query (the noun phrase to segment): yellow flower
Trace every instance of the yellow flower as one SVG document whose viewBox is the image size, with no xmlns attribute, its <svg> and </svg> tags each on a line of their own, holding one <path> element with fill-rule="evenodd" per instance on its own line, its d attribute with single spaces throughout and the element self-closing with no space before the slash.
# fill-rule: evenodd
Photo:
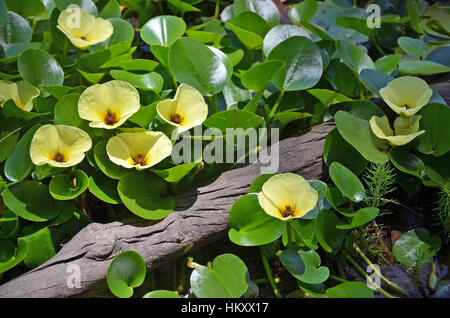
<svg viewBox="0 0 450 318">
<path fill-rule="evenodd" d="M 31 111 L 33 107 L 33 103 L 32 101 L 35 97 L 39 96 L 40 92 L 37 88 L 31 85 L 24 81 L 15 82 L 5 81 L 1 80 L 0 83 L 0 106 L 4 107 L 3 106 L 7 100 L 12 99 L 17 107 L 26 111 Z"/>
<path fill-rule="evenodd" d="M 183 83 L 178 88 L 174 99 L 165 100 L 158 103 L 156 107 L 158 115 L 166 122 L 177 127 L 177 132 L 181 133 L 203 123 L 206 119 L 208 114 L 208 106 L 205 102 L 203 97 L 199 91 L 188 85 Z"/>
<path fill-rule="evenodd" d="M 387 140 L 391 146 L 400 146 L 405 145 L 412 141 L 412 140 L 426 131 L 423 130 L 419 131 L 419 122 L 422 117 L 419 115 L 408 117 L 399 117 L 394 121 L 394 125 L 395 135 L 389 124 L 388 118 L 385 116 L 381 117 L 373 116 L 370 120 L 370 125 L 372 130 L 377 137 L 381 139 Z"/>
<path fill-rule="evenodd" d="M 54 125 L 48 124 L 39 128 L 33 136 L 30 148 L 30 156 L 33 163 L 38 166 L 46 164 L 56 167 L 68 167 L 73 166 L 81 162 L 85 158 L 85 153 L 91 148 L 92 144 L 91 139 L 87 133 L 80 129 L 72 126 L 64 125 Z"/>
<path fill-rule="evenodd" d="M 172 153 L 172 144 L 169 138 L 161 132 L 145 131 L 143 132 L 121 133 L 109 139 L 106 146 L 106 150 L 110 160 L 116 164 L 128 168 L 134 168 L 145 169 L 155 165 Z"/>
<path fill-rule="evenodd" d="M 405 76 L 393 80 L 387 84 L 387 86 L 381 89 L 379 93 L 383 99 L 393 111 L 402 116 L 409 117 L 413 115 L 428 103 L 433 93 L 432 89 L 428 85 L 425 81 L 417 77 Z"/>
<path fill-rule="evenodd" d="M 113 34 L 113 25 L 108 21 L 101 18 L 98 18 L 79 8 L 67 8 L 60 13 L 57 28 L 60 30 L 66 35 L 73 45 L 81 49 L 86 49 L 93 45 L 106 40 Z"/>
<path fill-rule="evenodd" d="M 284 174 L 278 174 L 271 177 L 262 185 L 262 190 L 258 195 L 258 200 L 260 205 L 267 214 L 285 221 L 302 217 L 316 206 L 318 199 L 318 194 L 316 190 L 310 186 L 307 180 L 300 176 L 292 173 L 286 173 Z"/>
<path fill-rule="evenodd" d="M 121 125 L 130 117 L 140 109 L 140 99 L 138 91 L 130 84 L 126 82 L 117 80 L 113 80 L 103 84 L 98 84 L 88 87 L 81 95 L 78 104 L 78 110 L 79 116 L 83 119 L 90 121 L 89 126 L 96 128 L 100 128 L 113 129 Z"/>
</svg>

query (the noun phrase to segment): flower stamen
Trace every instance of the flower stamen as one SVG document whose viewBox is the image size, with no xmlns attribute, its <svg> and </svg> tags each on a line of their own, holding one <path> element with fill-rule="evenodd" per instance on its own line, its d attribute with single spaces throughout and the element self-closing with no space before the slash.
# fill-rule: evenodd
<svg viewBox="0 0 450 318">
<path fill-rule="evenodd" d="M 66 162 L 67 160 L 66 156 L 63 154 L 59 152 L 56 152 L 54 156 L 52 157 L 52 161 L 53 160 L 57 162 Z"/>
<path fill-rule="evenodd" d="M 295 211 L 291 206 L 287 205 L 288 206 L 285 206 L 283 210 L 281 212 L 282 216 L 286 218 L 286 217 L 293 216 L 294 216 Z"/>
<path fill-rule="evenodd" d="M 141 154 L 138 154 L 136 157 L 132 158 L 134 163 L 134 165 L 146 166 L 148 163 L 148 158 L 145 156 Z"/>
<path fill-rule="evenodd" d="M 183 118 L 180 114 L 176 113 L 171 115 L 170 120 L 174 123 L 179 124 L 177 125 L 182 125 L 183 119 Z"/>
<path fill-rule="evenodd" d="M 105 116 L 104 117 L 104 123 L 109 126 L 111 126 L 115 125 L 118 121 L 117 114 L 112 112 L 108 110 Z"/>
</svg>

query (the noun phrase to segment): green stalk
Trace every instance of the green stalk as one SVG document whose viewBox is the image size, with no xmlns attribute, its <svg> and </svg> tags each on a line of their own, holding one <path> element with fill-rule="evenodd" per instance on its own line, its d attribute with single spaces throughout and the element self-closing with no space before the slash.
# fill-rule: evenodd
<svg viewBox="0 0 450 318">
<path fill-rule="evenodd" d="M 330 278 L 341 283 L 343 283 L 348 282 L 348 281 L 337 276 L 333 275 L 330 274 L 329 277 Z"/>
<path fill-rule="evenodd" d="M 350 263 L 364 278 L 372 283 L 377 289 L 376 291 L 381 293 L 388 298 L 396 298 L 384 290 L 371 279 L 368 275 L 353 259 L 350 255 L 345 256 Z"/>
<path fill-rule="evenodd" d="M 210 115 L 212 115 L 218 112 L 218 106 L 217 95 L 211 95 L 213 96 L 209 96 L 208 98 L 210 109 Z"/>
<path fill-rule="evenodd" d="M 286 222 L 287 227 L 286 232 L 287 230 L 287 234 L 288 242 L 287 247 L 293 247 L 294 245 L 294 243 L 292 239 L 291 224 L 289 220 L 288 222 Z"/>
<path fill-rule="evenodd" d="M 357 243 L 353 243 L 353 247 L 355 250 L 361 257 L 373 270 L 388 286 L 391 290 L 396 292 L 401 295 L 404 296 L 408 297 L 408 295 L 400 286 L 395 283 L 390 281 L 378 271 L 378 270 L 367 257 L 362 251 L 356 244 Z"/>
<path fill-rule="evenodd" d="M 259 250 L 260 250 L 260 254 L 263 265 L 264 268 L 267 276 L 268 281 L 272 288 L 275 296 L 278 298 L 283 298 L 277 287 L 271 272 L 270 268 L 266 255 L 265 255 L 262 247 L 260 247 Z"/>
<path fill-rule="evenodd" d="M 284 90 L 281 90 L 272 109 L 269 115 L 269 119 L 271 119 L 276 113 L 279 107 L 281 101 L 284 95 Z"/>
<path fill-rule="evenodd" d="M 266 278 L 261 278 L 263 279 L 258 279 L 251 281 L 255 284 L 259 285 L 264 284 L 268 284 L 270 283 L 268 279 Z"/>
</svg>

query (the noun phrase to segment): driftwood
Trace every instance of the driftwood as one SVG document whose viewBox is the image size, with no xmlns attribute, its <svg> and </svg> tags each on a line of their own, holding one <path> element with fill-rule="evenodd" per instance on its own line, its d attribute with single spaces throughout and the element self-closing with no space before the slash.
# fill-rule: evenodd
<svg viewBox="0 0 450 318">
<path fill-rule="evenodd" d="M 75 236 L 49 261 L 15 279 L 0 286 L 0 297 L 88 297 L 108 295 L 105 278 L 109 264 L 116 255 L 123 251 L 131 249 L 141 254 L 148 266 L 154 268 L 171 261 L 226 235 L 228 223 L 228 213 L 236 200 L 247 193 L 250 184 L 261 172 L 261 164 L 255 163 L 240 168 L 225 172 L 213 182 L 208 185 L 196 189 L 177 198 L 177 206 L 174 212 L 160 222 L 152 225 L 146 220 L 134 220 L 128 223 L 118 221 L 106 224 L 93 223 L 88 225 Z M 334 125 L 319 125 L 304 135 L 284 140 L 279 143 L 280 172 L 291 172 L 298 173 L 309 179 L 321 178 L 322 172 L 322 155 L 324 140 Z M 81 281 L 78 289 L 72 280 L 75 268 L 73 264 L 79 266 Z"/>
</svg>

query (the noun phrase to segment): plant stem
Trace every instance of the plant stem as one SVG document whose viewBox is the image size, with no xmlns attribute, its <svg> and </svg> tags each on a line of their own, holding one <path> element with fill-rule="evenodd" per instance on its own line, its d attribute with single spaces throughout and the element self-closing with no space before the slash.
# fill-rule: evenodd
<svg viewBox="0 0 450 318">
<path fill-rule="evenodd" d="M 370 38 L 370 42 L 377 50 L 382 56 L 385 56 L 386 54 L 383 50 L 378 44 L 376 40 L 373 36 L 368 37 Z"/>
<path fill-rule="evenodd" d="M 281 90 L 279 94 L 273 107 L 269 115 L 269 119 L 271 119 L 276 113 L 279 107 L 281 101 L 284 95 L 284 90 Z"/>
<path fill-rule="evenodd" d="M 213 95 L 208 97 L 210 109 L 210 115 L 212 115 L 218 112 L 218 106 L 217 95 Z"/>
<path fill-rule="evenodd" d="M 294 243 L 292 239 L 291 224 L 289 220 L 288 222 L 286 222 L 287 229 L 286 227 L 288 242 L 287 247 L 291 247 L 294 246 Z"/>
<path fill-rule="evenodd" d="M 263 278 L 261 279 L 257 279 L 252 281 L 253 283 L 258 285 L 263 284 L 270 284 L 269 280 L 267 278 Z"/>
<path fill-rule="evenodd" d="M 373 270 L 388 286 L 391 290 L 396 292 L 401 295 L 407 297 L 408 295 L 400 286 L 395 283 L 390 281 L 378 271 L 378 270 L 367 257 L 362 251 L 356 244 L 357 243 L 353 243 L 353 247 L 355 250 L 361 257 Z"/>
<path fill-rule="evenodd" d="M 270 269 L 270 268 L 266 255 L 265 255 L 262 247 L 260 247 L 259 250 L 260 250 L 260 254 L 263 265 L 264 268 L 267 276 L 268 281 L 272 288 L 275 296 L 278 298 L 283 298 L 276 285 Z"/>
<path fill-rule="evenodd" d="M 333 275 L 330 274 L 329 277 L 330 278 L 339 282 L 342 283 L 348 282 L 348 281 L 337 276 Z"/>
<path fill-rule="evenodd" d="M 384 290 L 371 279 L 367 274 L 353 259 L 350 255 L 346 255 L 347 260 L 348 260 L 353 267 L 367 280 L 371 282 L 373 286 L 374 286 L 378 289 L 376 291 L 381 293 L 388 298 L 396 298 Z"/>
</svg>

